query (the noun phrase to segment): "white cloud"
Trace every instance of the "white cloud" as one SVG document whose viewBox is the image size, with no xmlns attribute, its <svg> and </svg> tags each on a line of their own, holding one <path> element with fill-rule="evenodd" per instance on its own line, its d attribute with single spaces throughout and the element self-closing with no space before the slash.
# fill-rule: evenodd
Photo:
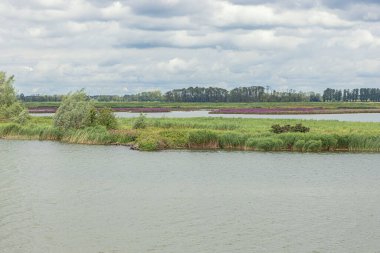
<svg viewBox="0 0 380 253">
<path fill-rule="evenodd" d="M 344 5 L 321 0 L 311 1 L 292 1 L 236 0 L 232 1 L 212 0 L 107 1 L 95 0 L 13 0 L 0 2 L 0 65 L 2 69 L 16 76 L 17 89 L 27 94 L 36 92 L 45 93 L 59 93 L 82 88 L 93 94 L 100 93 L 106 94 L 159 89 L 165 90 L 192 85 L 217 85 L 228 88 L 243 84 L 256 84 L 269 85 L 273 87 L 306 88 L 320 90 L 328 86 L 337 87 L 380 86 L 379 68 L 380 62 L 380 23 L 378 12 L 380 4 L 353 2 Z"/>
</svg>

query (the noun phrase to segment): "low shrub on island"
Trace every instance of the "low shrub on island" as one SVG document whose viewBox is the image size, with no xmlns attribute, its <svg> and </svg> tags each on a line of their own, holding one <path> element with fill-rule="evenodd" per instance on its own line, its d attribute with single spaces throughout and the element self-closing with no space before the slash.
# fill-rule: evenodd
<svg viewBox="0 0 380 253">
<path fill-rule="evenodd" d="M 281 133 L 294 132 L 298 132 L 305 133 L 310 131 L 310 128 L 306 127 L 301 124 L 296 124 L 295 126 L 287 125 L 280 126 L 279 124 L 276 124 L 271 126 L 271 132 L 278 134 Z"/>
</svg>

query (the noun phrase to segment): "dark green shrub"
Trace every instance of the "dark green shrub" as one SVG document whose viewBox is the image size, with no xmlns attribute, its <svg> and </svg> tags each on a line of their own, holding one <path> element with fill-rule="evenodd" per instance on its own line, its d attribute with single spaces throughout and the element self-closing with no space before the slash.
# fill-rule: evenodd
<svg viewBox="0 0 380 253">
<path fill-rule="evenodd" d="M 276 124 L 271 126 L 271 132 L 278 134 L 280 133 L 295 132 L 305 133 L 310 131 L 310 128 L 306 127 L 301 124 L 296 124 L 295 126 L 287 125 L 281 126 L 278 124 Z"/>
</svg>

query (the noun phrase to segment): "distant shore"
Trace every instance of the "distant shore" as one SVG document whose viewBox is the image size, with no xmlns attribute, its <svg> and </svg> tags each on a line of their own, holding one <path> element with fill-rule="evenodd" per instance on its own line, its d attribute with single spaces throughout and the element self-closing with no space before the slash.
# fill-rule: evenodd
<svg viewBox="0 0 380 253">
<path fill-rule="evenodd" d="M 178 103 L 156 102 L 95 102 L 95 106 L 99 108 L 105 107 L 109 107 L 115 112 L 148 113 L 162 113 L 174 111 L 188 111 L 207 110 L 211 114 L 256 114 L 269 115 L 316 114 L 341 114 L 364 113 L 380 113 L 380 103 L 368 102 L 327 102 L 282 102 L 284 103 L 276 102 L 271 103 L 265 102 L 259 103 Z M 25 103 L 30 113 L 55 113 L 60 103 L 58 102 L 33 102 L 29 103 Z"/>
</svg>

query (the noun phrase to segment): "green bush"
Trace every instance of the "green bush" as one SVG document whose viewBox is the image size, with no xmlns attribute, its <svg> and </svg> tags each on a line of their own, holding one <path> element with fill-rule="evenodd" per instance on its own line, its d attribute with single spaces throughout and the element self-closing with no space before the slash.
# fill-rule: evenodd
<svg viewBox="0 0 380 253">
<path fill-rule="evenodd" d="M 54 119 L 54 126 L 63 129 L 78 129 L 93 126 L 96 124 L 96 115 L 97 113 L 94 105 L 88 98 L 84 91 L 80 90 L 71 94 L 70 93 L 65 97 L 60 106 L 55 114 Z"/>
<path fill-rule="evenodd" d="M 14 80 L 13 76 L 9 77 L 6 76 L 5 72 L 0 72 L 0 120 L 8 120 L 22 124 L 25 124 L 30 118 L 28 111 L 17 99 L 16 94 L 13 85 Z"/>
<path fill-rule="evenodd" d="M 105 126 L 108 129 L 116 129 L 117 127 L 117 120 L 114 114 L 110 108 L 102 108 L 97 112 L 96 119 L 96 123 L 99 125 Z"/>
<path fill-rule="evenodd" d="M 294 132 L 298 132 L 305 133 L 310 131 L 310 128 L 306 127 L 301 124 L 296 124 L 295 126 L 287 125 L 281 126 L 278 124 L 276 124 L 271 126 L 271 132 L 278 134 L 281 133 Z"/>
<path fill-rule="evenodd" d="M 133 124 L 132 128 L 135 129 L 142 129 L 146 128 L 147 125 L 146 120 L 146 116 L 144 114 L 140 113 L 140 116 L 137 118 L 136 119 L 134 123 Z"/>
</svg>

